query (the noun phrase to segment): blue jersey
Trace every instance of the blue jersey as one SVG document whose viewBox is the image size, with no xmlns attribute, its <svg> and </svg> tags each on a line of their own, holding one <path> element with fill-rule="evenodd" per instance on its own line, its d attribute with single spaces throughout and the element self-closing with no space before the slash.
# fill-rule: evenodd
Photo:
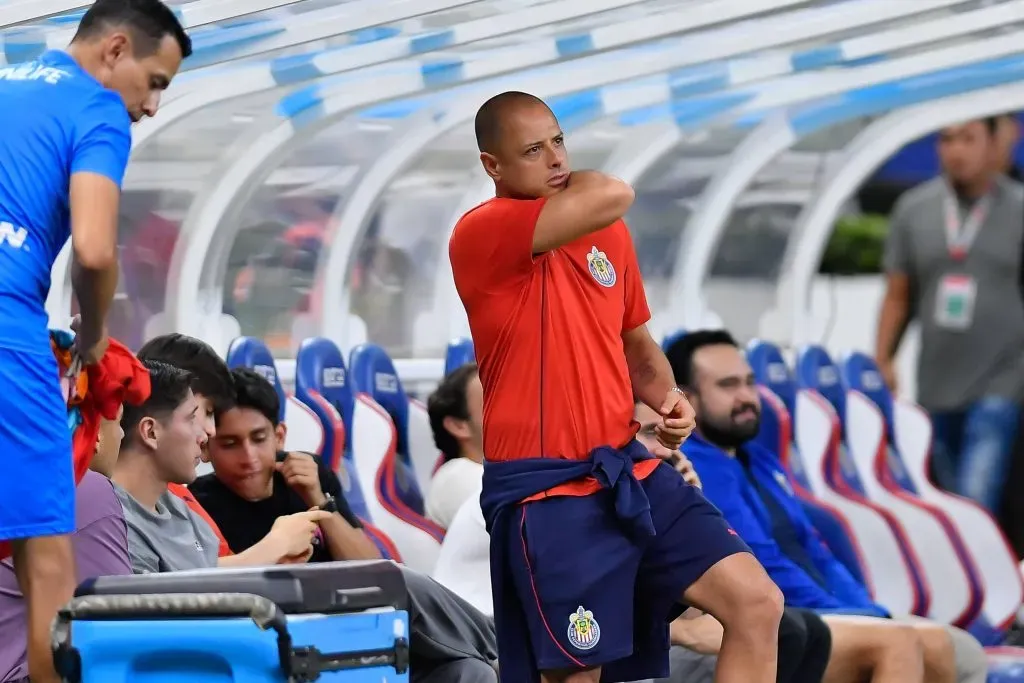
<svg viewBox="0 0 1024 683">
<path fill-rule="evenodd" d="M 131 148 L 130 118 L 120 96 L 91 77 L 65 52 L 49 51 L 33 62 L 0 68 L 0 209 L 0 348 L 26 352 L 49 353 L 48 321 L 45 308 L 53 263 L 70 234 L 69 209 L 69 186 L 71 175 L 82 171 L 100 174 L 121 185 Z"/>
</svg>

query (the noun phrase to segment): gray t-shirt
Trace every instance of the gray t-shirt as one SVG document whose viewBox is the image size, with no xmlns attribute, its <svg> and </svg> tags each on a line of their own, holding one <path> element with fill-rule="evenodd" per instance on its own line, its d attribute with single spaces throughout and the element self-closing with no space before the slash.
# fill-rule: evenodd
<svg viewBox="0 0 1024 683">
<path fill-rule="evenodd" d="M 985 395 L 1017 399 L 1024 393 L 1024 307 L 1020 287 L 1021 252 L 1024 235 L 1024 186 L 1001 176 L 996 184 L 989 210 L 963 260 L 954 259 L 947 242 L 945 209 L 946 185 L 940 177 L 903 194 L 893 213 L 884 256 L 885 272 L 902 272 L 910 277 L 912 314 L 921 326 L 921 351 L 918 361 L 918 402 L 931 411 L 959 410 Z M 961 229 L 973 207 L 957 201 Z"/>
<path fill-rule="evenodd" d="M 219 539 L 207 522 L 190 510 L 186 503 L 168 491 L 159 497 L 155 512 L 147 509 L 122 488 L 115 485 L 115 490 L 123 508 L 128 530 L 128 549 L 133 571 L 138 574 L 188 570 L 216 567 L 218 559 Z"/>
</svg>

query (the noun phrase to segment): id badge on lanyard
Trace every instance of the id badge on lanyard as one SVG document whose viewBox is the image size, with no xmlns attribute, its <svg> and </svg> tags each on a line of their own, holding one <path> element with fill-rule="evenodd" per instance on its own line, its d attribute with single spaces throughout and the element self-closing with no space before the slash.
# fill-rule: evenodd
<svg viewBox="0 0 1024 683">
<path fill-rule="evenodd" d="M 943 275 L 936 290 L 935 321 L 938 326 L 952 330 L 964 331 L 972 326 L 977 287 L 974 278 L 964 273 L 951 272 Z M 958 203 L 952 192 L 947 190 L 944 203 L 946 244 L 950 257 L 954 262 L 961 263 L 965 260 L 990 210 L 992 199 L 991 193 L 977 201 L 961 222 Z"/>
</svg>

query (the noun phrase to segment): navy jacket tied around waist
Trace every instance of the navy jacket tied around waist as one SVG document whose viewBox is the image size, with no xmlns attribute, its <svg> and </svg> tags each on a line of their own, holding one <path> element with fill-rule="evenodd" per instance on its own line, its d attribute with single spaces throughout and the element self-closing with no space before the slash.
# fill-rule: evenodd
<svg viewBox="0 0 1024 683">
<path fill-rule="evenodd" d="M 507 633 L 516 632 L 516 639 L 528 646 L 530 636 L 508 568 L 510 543 L 519 542 L 518 517 L 512 514 L 519 503 L 525 499 L 571 481 L 593 476 L 603 488 L 611 490 L 616 514 L 625 532 L 639 544 L 644 544 L 655 536 L 649 500 L 641 484 L 633 474 L 634 462 L 654 458 L 639 441 L 634 440 L 621 449 L 605 446 L 594 449 L 586 460 L 570 460 L 558 458 L 532 458 L 500 462 L 485 461 L 481 507 L 490 537 L 490 561 L 496 628 Z M 501 680 L 505 683 L 539 683 L 539 675 L 532 661 L 519 661 L 509 658 L 501 661 Z"/>
</svg>

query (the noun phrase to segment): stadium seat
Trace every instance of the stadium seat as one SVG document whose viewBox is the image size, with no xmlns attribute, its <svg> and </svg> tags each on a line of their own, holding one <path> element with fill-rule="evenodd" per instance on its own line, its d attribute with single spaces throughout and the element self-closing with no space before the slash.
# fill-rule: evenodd
<svg viewBox="0 0 1024 683">
<path fill-rule="evenodd" d="M 775 345 L 762 340 L 754 340 L 748 345 L 747 356 L 759 385 L 762 402 L 761 427 L 757 439 L 762 445 L 776 453 L 793 480 L 793 491 L 801 501 L 803 509 L 832 552 L 856 578 L 869 587 L 874 585 L 869 576 L 878 576 L 881 570 L 878 566 L 871 569 L 873 563 L 878 561 L 875 556 L 865 556 L 857 530 L 863 534 L 876 533 L 880 521 L 872 511 L 845 499 L 837 503 L 832 503 L 816 494 L 822 488 L 813 486 L 799 449 L 793 439 L 793 421 L 797 392 L 795 382 L 779 348 Z M 881 556 L 882 561 L 895 558 L 898 566 L 902 558 L 898 545 L 889 533 L 889 554 Z M 897 582 L 892 590 L 902 590 L 906 580 Z M 820 469 L 816 474 L 815 481 L 821 481 Z"/>
<path fill-rule="evenodd" d="M 321 423 L 308 407 L 294 397 L 286 394 L 279 379 L 273 355 L 261 340 L 250 337 L 238 337 L 230 343 L 226 357 L 227 364 L 232 369 L 242 367 L 250 368 L 268 380 L 275 388 L 279 396 L 280 406 L 279 417 L 287 426 L 284 448 L 290 451 L 303 451 L 323 457 L 326 437 L 324 429 Z"/>
<path fill-rule="evenodd" d="M 918 561 L 914 565 L 928 586 L 931 599 L 927 616 L 940 622 L 967 627 L 977 618 L 981 607 L 981 595 L 972 575 L 973 569 L 954 528 L 915 496 L 897 487 L 888 473 L 886 432 L 884 418 L 873 402 L 858 391 L 847 391 L 841 380 L 840 370 L 822 347 L 812 346 L 800 351 L 797 362 L 797 380 L 807 389 L 815 390 L 832 404 L 845 427 L 842 431 L 849 463 L 855 471 L 861 494 L 868 500 L 890 513 L 904 533 L 896 535 Z M 833 467 L 834 484 L 847 485 L 851 477 L 841 467 Z"/>
<path fill-rule="evenodd" d="M 799 390 L 796 395 L 795 443 L 803 455 L 809 485 L 816 498 L 838 512 L 848 523 L 859 550 L 858 555 L 863 565 L 865 582 L 874 599 L 895 615 L 927 614 L 930 600 L 927 588 L 918 576 L 916 557 L 899 538 L 903 531 L 891 514 L 870 502 L 854 491 L 836 486 L 829 471 L 837 466 L 840 443 L 840 427 L 837 415 L 832 405 L 816 392 L 809 390 Z"/>
<path fill-rule="evenodd" d="M 680 329 L 666 335 L 663 339 L 662 346 L 663 351 L 667 351 L 670 346 L 687 334 L 685 330 Z"/>
<path fill-rule="evenodd" d="M 945 492 L 934 485 L 927 474 L 932 444 L 932 426 L 928 414 L 917 404 L 901 399 L 894 400 L 872 358 L 862 353 L 853 353 L 842 364 L 843 379 L 850 390 L 858 391 L 873 402 L 885 420 L 889 442 L 889 467 L 895 483 L 905 490 L 915 492 L 924 503 L 939 511 L 952 524 L 964 546 L 983 588 L 982 616 L 984 624 L 992 630 L 985 634 L 985 628 L 972 626 L 971 631 L 985 644 L 997 644 L 1014 620 L 1024 597 L 1024 589 L 1015 556 L 997 523 L 985 509 L 968 499 Z"/>
<path fill-rule="evenodd" d="M 432 429 L 426 405 L 417 399 L 410 397 L 408 409 L 409 458 L 420 491 L 425 496 L 430 487 L 433 475 L 443 462 L 443 457 L 434 441 Z"/>
<path fill-rule="evenodd" d="M 987 683 L 1024 683 L 1024 649 L 1016 647 L 987 647 L 986 652 L 988 663 L 988 672 Z"/>
<path fill-rule="evenodd" d="M 357 516 L 365 520 L 373 519 L 367 507 L 362 481 L 352 459 L 351 450 L 347 437 L 347 430 L 352 421 L 353 401 L 352 391 L 349 386 L 346 367 L 340 351 L 332 341 L 321 337 L 303 340 L 296 357 L 295 397 L 317 417 L 325 433 L 324 452 L 330 454 L 328 461 L 333 470 L 339 474 L 348 503 Z"/>
<path fill-rule="evenodd" d="M 475 361 L 474 345 L 471 339 L 465 338 L 458 338 L 450 341 L 447 347 L 445 359 L 445 367 L 444 371 L 446 375 L 461 366 Z"/>
<path fill-rule="evenodd" d="M 373 479 L 373 494 L 368 496 L 366 501 L 374 521 L 395 543 L 408 566 L 426 573 L 431 571 L 436 560 L 444 534 L 443 530 L 423 516 L 423 500 L 409 462 L 408 449 L 408 401 L 391 360 L 381 347 L 365 343 L 352 350 L 349 367 L 349 377 L 355 398 L 351 431 L 352 454 L 357 469 Z"/>
</svg>

